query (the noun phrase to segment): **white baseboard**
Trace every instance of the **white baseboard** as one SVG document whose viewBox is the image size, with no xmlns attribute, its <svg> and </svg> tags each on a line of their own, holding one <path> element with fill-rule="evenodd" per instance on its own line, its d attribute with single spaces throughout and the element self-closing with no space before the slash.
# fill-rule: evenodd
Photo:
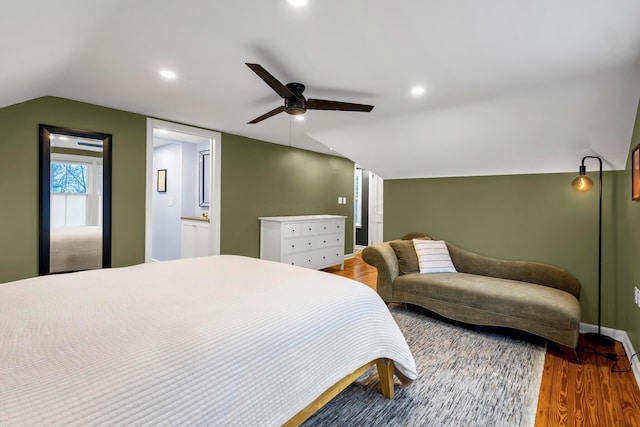
<svg viewBox="0 0 640 427">
<path fill-rule="evenodd" d="M 345 260 L 355 258 L 355 254 L 353 253 L 349 254 L 345 254 L 344 257 Z"/>
<path fill-rule="evenodd" d="M 150 262 L 160 262 L 160 261 L 153 258 L 152 259 L 151 257 Z"/>
<path fill-rule="evenodd" d="M 357 252 L 361 252 L 366 246 L 359 245 L 355 245 L 355 251 Z"/>
<path fill-rule="evenodd" d="M 606 327 L 601 327 L 601 333 L 621 342 L 628 357 L 633 356 L 636 352 L 630 340 L 626 331 L 624 331 Z M 637 356 L 631 361 L 632 371 L 637 382 L 640 387 L 640 361 Z M 580 333 L 597 333 L 598 329 L 597 325 L 582 323 L 580 325 Z"/>
</svg>

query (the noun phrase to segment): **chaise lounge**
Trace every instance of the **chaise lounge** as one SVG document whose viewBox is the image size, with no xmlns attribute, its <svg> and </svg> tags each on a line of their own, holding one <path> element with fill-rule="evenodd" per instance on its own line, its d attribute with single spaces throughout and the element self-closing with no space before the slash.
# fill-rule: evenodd
<svg viewBox="0 0 640 427">
<path fill-rule="evenodd" d="M 571 349 L 574 357 L 578 339 L 581 314 L 579 300 L 581 285 L 573 275 L 557 267 L 540 263 L 497 259 L 470 252 L 446 242 L 446 247 L 456 272 L 441 272 L 422 274 L 413 241 L 408 239 L 380 243 L 366 247 L 362 254 L 364 261 L 378 269 L 377 292 L 385 302 L 408 303 L 417 305 L 454 320 L 476 325 L 505 327 L 529 332 Z M 437 240 L 423 234 L 421 239 Z"/>
</svg>

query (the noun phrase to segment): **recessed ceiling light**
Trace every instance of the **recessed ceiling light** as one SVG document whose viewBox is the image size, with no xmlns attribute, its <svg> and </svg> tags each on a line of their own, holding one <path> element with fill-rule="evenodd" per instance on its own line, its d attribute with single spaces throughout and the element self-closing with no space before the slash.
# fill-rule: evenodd
<svg viewBox="0 0 640 427">
<path fill-rule="evenodd" d="M 425 88 L 421 86 L 416 86 L 411 89 L 411 94 L 414 95 L 419 95 L 424 94 L 425 90 Z"/>
<path fill-rule="evenodd" d="M 288 0 L 289 4 L 299 7 L 304 6 L 307 4 L 307 0 Z"/>
<path fill-rule="evenodd" d="M 305 119 L 306 118 L 302 115 L 297 115 L 296 114 L 295 119 L 299 121 L 304 121 Z"/>
<path fill-rule="evenodd" d="M 172 71 L 168 70 L 164 70 L 160 71 L 160 73 L 161 76 L 167 79 L 174 79 L 176 78 L 176 74 Z"/>
<path fill-rule="evenodd" d="M 167 132 L 167 130 L 165 129 L 159 129 L 158 132 L 162 134 L 166 134 Z"/>
</svg>

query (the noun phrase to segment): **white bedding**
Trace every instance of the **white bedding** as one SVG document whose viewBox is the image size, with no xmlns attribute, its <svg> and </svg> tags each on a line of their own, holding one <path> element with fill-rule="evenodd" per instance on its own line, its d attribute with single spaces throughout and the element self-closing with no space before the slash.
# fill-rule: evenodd
<svg viewBox="0 0 640 427">
<path fill-rule="evenodd" d="M 367 286 L 327 273 L 239 256 L 215 256 L 35 278 L 0 285 L 0 425 L 237 425 L 256 426 L 281 425 L 335 383 L 364 364 L 379 357 L 393 359 L 399 371 L 410 380 L 416 378 L 416 368 L 408 346 L 382 300 Z"/>
</svg>

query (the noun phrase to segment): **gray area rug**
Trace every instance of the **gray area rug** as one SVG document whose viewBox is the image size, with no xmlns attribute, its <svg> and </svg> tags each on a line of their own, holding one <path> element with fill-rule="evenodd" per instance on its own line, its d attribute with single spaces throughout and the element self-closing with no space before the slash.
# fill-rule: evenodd
<svg viewBox="0 0 640 427">
<path fill-rule="evenodd" d="M 390 309 L 410 347 L 417 364 L 418 378 L 408 387 L 400 389 L 396 378 L 396 393 L 393 400 L 387 400 L 381 395 L 376 368 L 371 369 L 303 424 L 304 427 L 319 426 L 534 426 L 546 348 L 544 341 L 531 336 L 506 331 L 494 332 L 488 329 L 479 330 L 435 318 L 415 310 L 395 306 Z"/>
</svg>

